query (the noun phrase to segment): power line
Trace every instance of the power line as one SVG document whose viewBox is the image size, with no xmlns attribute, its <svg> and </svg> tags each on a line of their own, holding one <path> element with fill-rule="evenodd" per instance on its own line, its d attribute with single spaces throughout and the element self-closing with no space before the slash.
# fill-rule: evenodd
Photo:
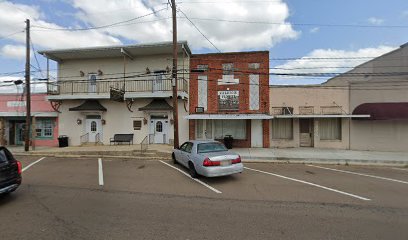
<svg viewBox="0 0 408 240">
<path fill-rule="evenodd" d="M 39 70 L 40 73 L 43 78 L 44 78 L 43 71 L 42 71 L 37 57 L 37 53 L 34 47 L 34 45 L 31 38 L 30 39 L 31 46 L 35 60 L 38 67 L 38 68 L 35 69 Z"/>
<path fill-rule="evenodd" d="M 105 25 L 92 27 L 86 28 L 54 28 L 41 26 L 37 26 L 35 25 L 31 27 L 36 28 L 51 30 L 60 31 L 82 31 L 99 29 L 112 27 L 121 24 L 131 22 L 138 19 L 143 18 L 148 16 L 153 15 L 157 13 L 167 9 L 167 8 L 168 7 L 157 10 L 154 10 L 150 13 L 133 18 L 126 20 Z"/>
<path fill-rule="evenodd" d="M 257 21 L 235 20 L 224 19 L 212 18 L 201 18 L 195 17 L 197 18 L 190 18 L 194 20 L 209 21 L 225 22 L 234 23 L 254 24 L 275 25 L 302 26 L 306 26 L 310 27 L 312 26 L 321 27 L 334 27 L 355 28 L 382 28 L 380 29 L 389 28 L 402 29 L 408 28 L 408 25 L 371 25 L 349 24 L 334 24 L 312 23 L 299 23 L 279 22 Z"/>
<path fill-rule="evenodd" d="M 21 30 L 16 32 L 0 37 L 0 40 L 8 38 L 17 34 L 25 32 L 25 30 Z"/>
<path fill-rule="evenodd" d="M 214 45 L 215 44 L 211 42 L 198 27 L 193 23 L 181 9 L 178 10 L 184 15 L 184 16 L 196 29 L 213 47 L 219 52 L 221 53 L 221 51 Z"/>
</svg>

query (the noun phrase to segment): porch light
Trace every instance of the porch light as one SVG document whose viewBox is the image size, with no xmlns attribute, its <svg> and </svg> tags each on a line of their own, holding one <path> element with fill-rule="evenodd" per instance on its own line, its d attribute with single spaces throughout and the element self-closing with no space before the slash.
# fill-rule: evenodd
<svg viewBox="0 0 408 240">
<path fill-rule="evenodd" d="M 149 68 L 147 66 L 146 68 L 146 74 L 150 74 L 151 72 Z"/>
<path fill-rule="evenodd" d="M 84 77 L 85 73 L 82 71 L 80 71 L 80 77 Z"/>
<path fill-rule="evenodd" d="M 143 119 L 143 123 L 145 126 L 148 122 L 146 118 Z"/>
<path fill-rule="evenodd" d="M 78 118 L 76 122 L 78 124 L 76 125 L 81 125 L 82 124 L 82 120 Z"/>
<path fill-rule="evenodd" d="M 102 76 L 103 74 L 103 73 L 99 68 L 98 72 L 97 70 L 98 76 Z"/>
<path fill-rule="evenodd" d="M 102 125 L 105 125 L 106 124 L 106 120 L 104 119 L 101 120 Z"/>
</svg>

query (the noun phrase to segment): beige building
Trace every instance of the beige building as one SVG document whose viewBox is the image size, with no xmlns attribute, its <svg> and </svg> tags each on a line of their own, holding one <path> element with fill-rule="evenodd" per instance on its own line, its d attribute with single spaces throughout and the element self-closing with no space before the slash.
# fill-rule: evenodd
<svg viewBox="0 0 408 240">
<path fill-rule="evenodd" d="M 59 134 L 69 136 L 69 145 L 79 145 L 87 143 L 97 143 L 110 144 L 110 139 L 116 134 L 134 134 L 133 143 L 137 144 L 142 142 L 171 144 L 174 139 L 173 129 L 172 84 L 171 74 L 172 62 L 172 43 L 167 41 L 162 43 L 104 47 L 52 50 L 39 52 L 45 57 L 58 62 L 58 73 L 56 82 L 50 82 L 48 89 L 48 100 L 52 102 L 54 109 L 59 111 Z M 178 98 L 179 126 L 188 126 L 188 122 L 185 118 L 188 114 L 188 75 L 190 50 L 186 42 L 178 42 Z M 180 143 L 188 139 L 188 127 L 182 127 L 179 132 Z"/>
<path fill-rule="evenodd" d="M 401 151 L 408 151 L 408 48 L 408 44 L 404 44 L 400 48 L 372 60 L 361 65 L 346 73 L 331 79 L 324 84 L 326 86 L 342 86 L 346 85 L 350 87 L 350 100 L 349 111 L 355 114 L 369 114 L 371 118 L 365 118 L 351 121 L 350 132 L 350 148 L 358 150 Z"/>
<path fill-rule="evenodd" d="M 408 151 L 408 43 L 391 52 L 360 65 L 350 71 L 333 78 L 320 85 L 294 86 L 270 86 L 270 113 L 274 117 L 271 121 L 271 147 L 306 147 L 388 151 Z"/>
</svg>

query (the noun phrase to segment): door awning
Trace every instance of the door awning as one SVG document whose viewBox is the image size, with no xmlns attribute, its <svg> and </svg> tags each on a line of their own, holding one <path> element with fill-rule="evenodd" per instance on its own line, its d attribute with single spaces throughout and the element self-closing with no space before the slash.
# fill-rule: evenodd
<svg viewBox="0 0 408 240">
<path fill-rule="evenodd" d="M 354 109 L 353 114 L 369 114 L 370 116 L 369 120 L 408 120 L 408 102 L 389 102 L 387 103 L 365 103 L 358 106 Z"/>
<path fill-rule="evenodd" d="M 147 111 L 156 110 L 165 111 L 169 111 L 173 110 L 173 107 L 169 105 L 165 99 L 154 99 L 147 105 L 143 107 L 139 108 L 139 111 Z"/>
<path fill-rule="evenodd" d="M 232 120 L 245 119 L 271 119 L 274 117 L 266 114 L 192 114 L 185 117 L 187 119 L 199 119 L 197 120 L 204 119 L 228 119 Z"/>
<path fill-rule="evenodd" d="M 70 108 L 69 107 L 69 111 L 107 111 L 107 109 L 103 106 L 100 104 L 98 100 L 88 99 L 90 100 L 87 100 L 80 105 L 76 107 Z"/>
</svg>

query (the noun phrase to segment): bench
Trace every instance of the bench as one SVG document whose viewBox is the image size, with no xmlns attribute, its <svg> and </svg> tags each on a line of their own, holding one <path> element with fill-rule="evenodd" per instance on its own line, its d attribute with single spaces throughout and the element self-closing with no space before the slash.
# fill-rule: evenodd
<svg viewBox="0 0 408 240">
<path fill-rule="evenodd" d="M 126 142 L 130 144 L 133 144 L 133 138 L 134 134 L 114 134 L 114 137 L 112 138 L 110 138 L 110 146 L 113 143 L 124 143 Z"/>
</svg>

